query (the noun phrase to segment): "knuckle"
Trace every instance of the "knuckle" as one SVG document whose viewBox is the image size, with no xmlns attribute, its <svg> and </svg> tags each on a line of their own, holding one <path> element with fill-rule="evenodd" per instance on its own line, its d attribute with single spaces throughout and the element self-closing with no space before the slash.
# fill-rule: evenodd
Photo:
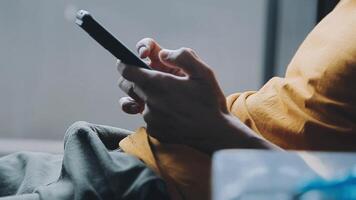
<svg viewBox="0 0 356 200">
<path fill-rule="evenodd" d="M 155 40 L 149 37 L 147 37 L 142 39 L 136 44 L 136 48 L 141 48 L 139 47 L 145 46 L 146 48 L 150 48 L 151 45 L 155 43 Z"/>
<path fill-rule="evenodd" d="M 121 74 L 124 79 L 126 79 L 124 82 L 127 80 L 130 80 L 131 78 L 132 72 L 131 67 L 126 67 L 122 69 Z"/>
<path fill-rule="evenodd" d="M 192 48 L 186 48 L 186 51 L 190 53 L 188 54 L 193 54 L 191 55 L 195 54 L 195 52 Z"/>
<path fill-rule="evenodd" d="M 145 85 L 141 86 L 144 88 L 142 89 L 148 89 L 151 91 L 159 92 L 164 92 L 168 89 L 169 89 L 173 82 L 174 83 L 174 77 L 171 75 L 169 75 L 161 73 L 156 73 L 158 74 L 153 75 L 152 80 L 155 80 L 153 81 L 148 81 Z M 162 93 L 163 96 L 164 93 Z"/>
<path fill-rule="evenodd" d="M 212 77 L 214 77 L 215 76 L 213 71 L 212 68 L 208 67 L 210 66 L 205 66 L 204 68 L 207 75 L 207 76 Z"/>
<path fill-rule="evenodd" d="M 123 63 L 119 60 L 117 60 L 116 66 L 118 72 L 119 70 L 120 74 L 123 67 Z"/>
<path fill-rule="evenodd" d="M 133 70 L 131 66 L 129 66 L 126 64 L 120 61 L 119 63 L 118 61 L 117 68 L 117 69 L 123 78 L 129 80 L 133 73 Z"/>
<path fill-rule="evenodd" d="M 183 47 L 179 49 L 178 52 L 178 56 L 183 56 L 181 57 L 188 56 L 192 55 L 193 50 L 191 48 Z"/>
<path fill-rule="evenodd" d="M 128 68 L 124 68 L 126 69 L 122 69 L 121 74 L 123 78 L 128 79 L 129 72 L 127 71 L 129 71 Z"/>
<path fill-rule="evenodd" d="M 186 59 L 196 59 L 195 53 L 193 52 L 195 51 L 190 48 L 184 47 L 183 47 L 179 49 L 178 48 L 176 55 L 175 53 L 175 57 L 172 59 L 175 59 L 180 62 L 182 62 Z"/>
<path fill-rule="evenodd" d="M 148 37 L 147 37 L 144 39 L 147 43 L 151 43 L 156 41 L 152 38 Z"/>
<path fill-rule="evenodd" d="M 123 85 L 125 80 L 122 76 L 118 79 L 117 84 L 117 86 L 120 88 L 122 88 Z"/>
<path fill-rule="evenodd" d="M 126 93 L 128 93 L 131 89 L 133 86 L 134 85 L 130 82 L 126 80 L 124 80 L 119 83 L 119 88 Z"/>
</svg>

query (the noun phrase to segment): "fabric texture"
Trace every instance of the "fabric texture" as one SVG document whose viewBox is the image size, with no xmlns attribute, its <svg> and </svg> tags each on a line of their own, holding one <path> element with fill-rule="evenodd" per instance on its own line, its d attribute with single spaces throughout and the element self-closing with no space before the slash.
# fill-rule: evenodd
<svg viewBox="0 0 356 200">
<path fill-rule="evenodd" d="M 288 67 L 285 78 L 274 77 L 269 81 L 258 92 L 247 92 L 229 96 L 227 101 L 230 111 L 261 136 L 285 149 L 343 151 L 356 150 L 356 39 L 356 0 L 344 0 L 326 17 L 320 22 L 308 36 L 298 50 Z"/>
<path fill-rule="evenodd" d="M 287 72 L 284 78 L 275 77 L 269 81 L 258 91 L 251 91 L 233 94 L 227 98 L 227 104 L 230 112 L 261 136 L 284 149 L 345 151 L 356 150 L 356 15 L 356 0 L 343 0 L 333 11 L 314 28 L 300 47 L 288 67 Z M 142 128 L 119 143 L 124 151 L 136 156 L 141 159 L 164 178 L 168 180 L 167 184 L 175 199 L 208 199 L 209 184 L 200 185 L 196 183 L 209 183 L 210 158 L 206 155 L 183 145 L 162 144 L 147 134 L 146 130 Z M 190 191 L 185 188 L 192 188 Z"/>
<path fill-rule="evenodd" d="M 68 130 L 65 137 L 64 155 L 57 155 L 42 153 L 21 152 L 13 154 L 0 158 L 0 199 L 9 200 L 74 200 L 108 199 L 112 200 L 117 199 L 128 200 L 165 199 L 169 199 L 165 182 L 159 177 L 143 163 L 135 157 L 119 151 L 108 151 L 105 145 L 100 138 L 110 137 L 125 130 L 111 127 L 95 125 L 83 122 L 79 122 L 71 126 Z"/>
<path fill-rule="evenodd" d="M 140 128 L 135 133 L 130 135 L 119 143 L 120 147 L 127 153 L 138 157 L 165 180 L 172 200 L 178 200 L 183 199 L 187 200 L 208 199 L 210 198 L 210 183 L 211 161 L 209 156 L 187 146 L 182 145 L 166 144 L 161 143 L 157 140 L 147 134 L 145 128 Z"/>
</svg>

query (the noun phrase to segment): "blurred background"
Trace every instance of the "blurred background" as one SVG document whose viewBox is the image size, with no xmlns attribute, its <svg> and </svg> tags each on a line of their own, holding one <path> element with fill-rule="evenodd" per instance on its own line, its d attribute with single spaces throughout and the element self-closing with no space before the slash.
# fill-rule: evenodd
<svg viewBox="0 0 356 200">
<path fill-rule="evenodd" d="M 61 151 L 62 145 L 61 141 L 68 126 L 74 122 L 80 120 L 120 127 L 133 130 L 145 124 L 140 116 L 130 116 L 121 111 L 118 102 L 119 98 L 124 95 L 117 87 L 118 74 L 115 67 L 115 59 L 84 32 L 74 24 L 74 14 L 79 9 L 87 9 L 111 32 L 133 50 L 137 41 L 145 37 L 153 37 L 165 48 L 191 47 L 213 68 L 226 95 L 239 91 L 256 90 L 272 76 L 283 76 L 287 65 L 296 50 L 307 34 L 323 16 L 333 8 L 338 1 L 319 0 L 226 0 L 222 1 L 208 0 L 165 0 L 143 1 L 106 0 L 100 1 L 76 0 L 49 1 L 45 0 L 1 0 L 0 7 L 0 147 L 4 149 L 25 150 Z"/>
</svg>

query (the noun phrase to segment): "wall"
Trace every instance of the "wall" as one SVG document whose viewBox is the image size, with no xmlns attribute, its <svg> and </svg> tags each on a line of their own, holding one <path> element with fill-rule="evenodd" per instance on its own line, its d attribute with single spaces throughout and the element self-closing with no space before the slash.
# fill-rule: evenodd
<svg viewBox="0 0 356 200">
<path fill-rule="evenodd" d="M 316 23 L 317 17 L 317 0 L 278 0 L 279 4 L 278 8 L 277 31 L 276 39 L 275 65 L 275 69 L 274 71 L 277 76 L 284 76 L 287 66 L 300 45 L 310 31 L 312 30 Z"/>
<path fill-rule="evenodd" d="M 61 139 L 67 127 L 75 121 L 81 120 L 133 129 L 144 124 L 139 116 L 130 116 L 121 112 L 117 101 L 123 94 L 116 86 L 118 75 L 115 68 L 115 59 L 98 45 L 73 23 L 72 16 L 77 9 L 87 9 L 115 35 L 132 49 L 139 38 L 152 37 L 168 48 L 191 47 L 208 63 L 213 67 L 226 95 L 235 91 L 256 89 L 261 85 L 266 4 L 265 0 L 234 0 L 218 1 L 212 0 L 178 1 L 168 0 L 146 1 L 132 0 L 128 1 L 120 0 L 91 1 L 85 0 L 68 1 L 24 0 L 1 0 L 0 6 L 0 137 L 16 138 Z"/>
</svg>

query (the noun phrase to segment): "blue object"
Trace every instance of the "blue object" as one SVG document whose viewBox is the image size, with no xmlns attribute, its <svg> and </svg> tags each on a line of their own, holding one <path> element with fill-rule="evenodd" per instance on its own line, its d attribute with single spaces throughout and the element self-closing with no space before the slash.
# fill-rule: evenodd
<svg viewBox="0 0 356 200">
<path fill-rule="evenodd" d="M 320 178 L 315 179 L 302 184 L 302 185 L 297 191 L 293 199 L 298 200 L 307 200 L 311 199 L 316 200 L 316 199 L 323 200 L 356 200 L 356 165 L 347 175 L 340 177 L 335 178 L 331 180 L 327 180 Z"/>
</svg>

